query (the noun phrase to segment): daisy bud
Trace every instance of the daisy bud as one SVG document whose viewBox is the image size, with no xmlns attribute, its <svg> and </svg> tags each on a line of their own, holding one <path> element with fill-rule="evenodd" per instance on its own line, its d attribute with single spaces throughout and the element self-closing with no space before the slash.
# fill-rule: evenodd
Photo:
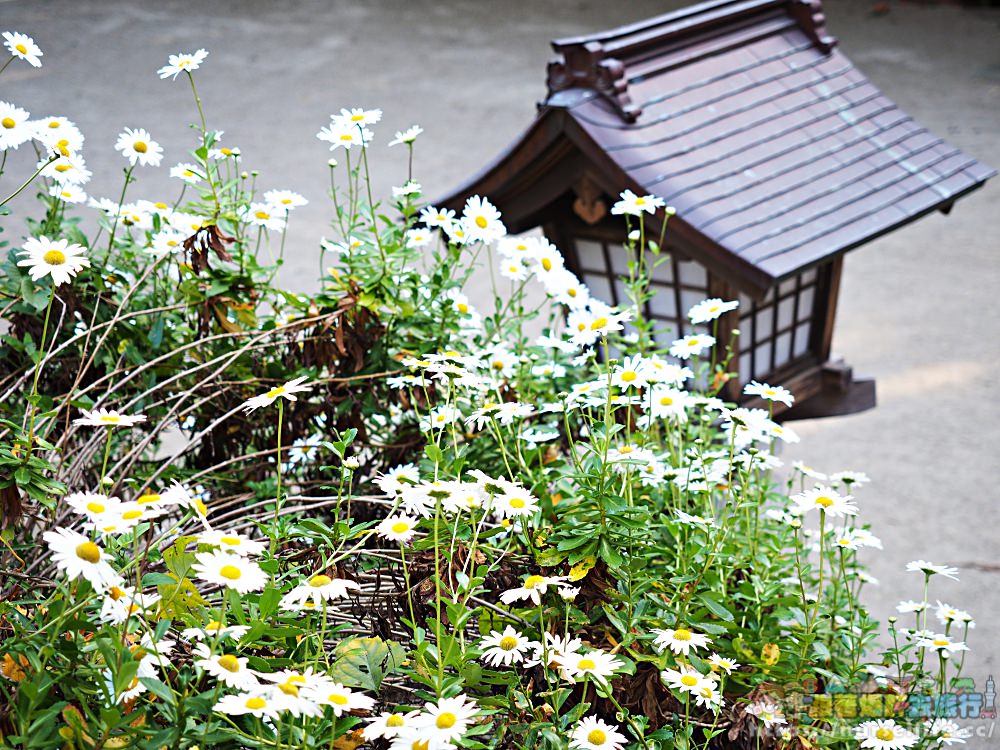
<svg viewBox="0 0 1000 750">
<path fill-rule="evenodd" d="M 676 210 L 675 207 L 671 206 L 666 206 L 664 210 L 664 211 L 667 217 L 672 216 L 676 214 Z"/>
<path fill-rule="evenodd" d="M 732 335 L 737 337 L 741 335 L 741 331 L 737 328 L 733 328 L 731 334 L 732 332 Z"/>
<path fill-rule="evenodd" d="M 249 173 L 245 171 L 242 171 L 240 175 L 241 179 L 245 180 L 249 178 Z"/>
<path fill-rule="evenodd" d="M 328 160 L 328 165 L 329 167 L 334 168 L 338 166 L 338 163 L 336 159 L 332 158 Z"/>
<path fill-rule="evenodd" d="M 251 176 L 252 176 L 255 178 L 259 176 L 259 171 L 257 170 L 252 170 L 251 172 Z"/>
<path fill-rule="evenodd" d="M 891 616 L 887 619 L 890 625 L 894 625 L 897 621 L 898 618 L 895 616 Z"/>
<path fill-rule="evenodd" d="M 343 463 L 344 467 L 352 470 L 356 469 L 360 467 L 361 463 L 359 458 L 355 456 L 350 456 L 352 457 L 345 458 Z"/>
<path fill-rule="evenodd" d="M 641 235 L 640 230 L 632 230 L 628 235 L 628 239 L 634 241 L 640 239 Z"/>
</svg>

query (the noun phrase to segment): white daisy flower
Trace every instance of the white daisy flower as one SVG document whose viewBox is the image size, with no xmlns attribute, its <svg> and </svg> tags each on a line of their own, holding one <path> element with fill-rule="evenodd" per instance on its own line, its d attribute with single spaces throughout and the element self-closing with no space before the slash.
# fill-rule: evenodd
<svg viewBox="0 0 1000 750">
<path fill-rule="evenodd" d="M 308 200 L 300 194 L 290 190 L 277 189 L 267 191 L 264 195 L 264 202 L 287 212 L 303 206 L 308 205 Z"/>
<path fill-rule="evenodd" d="M 16 148 L 35 137 L 35 130 L 29 121 L 30 114 L 23 109 L 7 102 L 0 101 L 0 151 L 5 151 Z"/>
<path fill-rule="evenodd" d="M 546 593 L 549 586 L 554 586 L 566 582 L 569 578 L 562 576 L 549 577 L 538 575 L 529 575 L 525 580 L 523 586 L 505 591 L 500 596 L 501 601 L 506 604 L 510 604 L 516 601 L 527 600 L 538 606 L 541 602 L 541 595 Z"/>
<path fill-rule="evenodd" d="M 212 620 L 203 627 L 195 627 L 187 628 L 181 631 L 181 636 L 189 641 L 194 640 L 198 641 L 203 640 L 223 640 L 230 638 L 237 640 L 241 639 L 249 630 L 249 626 L 231 625 L 227 626 L 216 620 Z"/>
<path fill-rule="evenodd" d="M 802 515 L 812 510 L 817 509 L 829 516 L 836 518 L 847 516 L 855 516 L 858 512 L 858 508 L 853 502 L 852 496 L 843 496 L 831 489 L 820 486 L 794 496 L 790 498 L 794 505 L 791 512 L 797 515 Z"/>
<path fill-rule="evenodd" d="M 585 717 L 576 724 L 570 736 L 570 747 L 582 750 L 623 750 L 628 742 L 628 738 L 620 732 L 618 726 L 606 723 L 602 719 L 595 717 Z"/>
<path fill-rule="evenodd" d="M 593 650 L 586 653 L 572 653 L 559 657 L 559 664 L 561 673 L 578 682 L 585 677 L 589 677 L 595 681 L 602 684 L 614 675 L 615 671 L 624 666 L 621 660 L 612 655 L 600 650 Z"/>
<path fill-rule="evenodd" d="M 26 61 L 32 66 L 37 68 L 41 66 L 41 58 L 44 54 L 31 37 L 19 32 L 3 32 L 2 36 L 4 40 L 4 44 L 13 57 Z"/>
<path fill-rule="evenodd" d="M 707 647 L 713 640 L 703 634 L 697 633 L 685 628 L 676 629 L 655 629 L 650 632 L 655 633 L 654 647 L 661 651 L 668 648 L 675 654 L 689 655 L 692 649 L 696 650 Z"/>
<path fill-rule="evenodd" d="M 673 341 L 669 349 L 669 354 L 679 359 L 686 360 L 693 356 L 699 356 L 706 350 L 715 345 L 716 339 L 710 335 L 704 334 L 692 334 Z"/>
<path fill-rule="evenodd" d="M 372 719 L 362 731 L 365 741 L 370 742 L 379 739 L 392 739 L 396 737 L 407 728 L 413 728 L 413 721 L 420 713 L 417 709 L 406 714 L 387 712 L 382 712 L 379 716 Z"/>
<path fill-rule="evenodd" d="M 613 205 L 611 213 L 615 215 L 626 215 L 639 216 L 644 212 L 653 215 L 657 209 L 665 206 L 663 199 L 652 195 L 638 196 L 630 190 L 625 190 L 620 195 L 620 200 Z"/>
<path fill-rule="evenodd" d="M 123 582 L 121 577 L 112 567 L 104 550 L 89 538 L 78 532 L 64 528 L 57 528 L 43 534 L 55 563 L 66 575 L 69 581 L 82 577 L 89 581 L 95 590 L 103 591 L 113 586 L 121 586 Z"/>
<path fill-rule="evenodd" d="M 157 142 L 153 141 L 150 135 L 146 130 L 141 128 L 137 129 L 125 128 L 118 138 L 115 147 L 134 167 L 137 163 L 143 166 L 159 166 L 164 150 Z"/>
<path fill-rule="evenodd" d="M 906 568 L 906 572 L 921 572 L 926 576 L 931 576 L 937 574 L 957 581 L 959 571 L 957 568 L 936 564 L 923 560 L 917 560 L 907 563 Z"/>
<path fill-rule="evenodd" d="M 247 536 L 237 532 L 220 530 L 210 530 L 200 533 L 197 537 L 197 542 L 201 545 L 206 545 L 220 548 L 221 550 L 243 556 L 256 556 L 261 554 L 267 549 L 267 545 L 262 542 L 251 539 Z"/>
<path fill-rule="evenodd" d="M 716 683 L 714 677 L 703 675 L 691 667 L 682 666 L 679 670 L 668 669 L 661 672 L 661 677 L 666 684 L 673 689 L 679 690 L 696 696 L 700 690 L 706 687 L 714 688 Z"/>
<path fill-rule="evenodd" d="M 244 412 L 249 413 L 259 408 L 270 405 L 280 397 L 293 402 L 297 400 L 296 394 L 309 391 L 313 384 L 305 382 L 307 378 L 303 376 L 287 382 L 270 390 L 264 394 L 248 399 L 243 405 Z"/>
<path fill-rule="evenodd" d="M 283 208 L 267 203 L 256 202 L 242 208 L 239 212 L 240 217 L 245 223 L 272 231 L 281 232 L 287 223 L 287 213 Z"/>
<path fill-rule="evenodd" d="M 376 532 L 379 537 L 402 543 L 406 543 L 412 538 L 416 531 L 417 519 L 405 514 L 398 514 L 385 518 L 376 528 Z"/>
<path fill-rule="evenodd" d="M 174 79 L 182 72 L 191 72 L 198 69 L 209 53 L 204 49 L 200 49 L 192 53 L 181 53 L 173 54 L 168 56 L 168 64 L 157 71 L 160 79 L 165 79 L 169 77 Z"/>
<path fill-rule="evenodd" d="M 274 695 L 274 690 L 257 690 L 249 692 L 224 696 L 214 705 L 213 710 L 231 716 L 246 715 L 274 719 L 282 712 L 279 699 Z"/>
<path fill-rule="evenodd" d="M 864 722 L 855 728 L 855 739 L 860 740 L 860 748 L 869 748 L 873 750 L 903 750 L 917 744 L 920 739 L 918 735 L 897 724 L 893 719 L 878 719 Z"/>
<path fill-rule="evenodd" d="M 258 564 L 239 556 L 216 550 L 216 551 L 197 554 L 195 563 L 192 567 L 198 579 L 208 583 L 234 589 L 241 593 L 263 590 L 267 582 L 267 576 Z"/>
<path fill-rule="evenodd" d="M 362 108 L 354 108 L 348 109 L 342 108 L 339 115 L 331 115 L 331 120 L 346 126 L 358 128 L 357 127 L 373 125 L 379 122 L 382 116 L 382 109 L 365 110 Z"/>
<path fill-rule="evenodd" d="M 479 648 L 483 650 L 482 659 L 488 664 L 494 667 L 502 665 L 508 666 L 523 661 L 527 651 L 532 650 L 537 644 L 515 630 L 512 626 L 508 625 L 502 633 L 494 630 L 480 641 Z"/>
<path fill-rule="evenodd" d="M 497 208 L 486 199 L 479 196 L 471 196 L 466 202 L 461 220 L 466 242 L 481 242 L 488 243 L 499 239 L 506 235 L 506 229 L 501 219 L 501 215 Z"/>
<path fill-rule="evenodd" d="M 316 608 L 320 607 L 324 601 L 331 601 L 335 599 L 347 598 L 352 590 L 361 590 L 357 582 L 345 579 L 333 578 L 324 574 L 316 574 L 298 585 L 285 594 L 281 600 L 281 607 L 295 611 L 302 607 L 307 600 L 311 601 Z"/>
<path fill-rule="evenodd" d="M 317 689 L 308 691 L 308 695 L 319 704 L 326 706 L 332 706 L 334 715 L 338 717 L 348 712 L 361 710 L 366 711 L 371 710 L 375 704 L 374 699 L 360 692 L 352 690 L 339 683 L 334 683 Z"/>
<path fill-rule="evenodd" d="M 180 163 L 170 168 L 170 177 L 179 179 L 188 184 L 193 185 L 197 185 L 201 180 L 205 178 L 205 169 L 201 166 L 189 163 Z"/>
<path fill-rule="evenodd" d="M 36 238 L 28 238 L 19 254 L 25 258 L 18 261 L 17 266 L 28 267 L 29 275 L 35 282 L 49 274 L 55 287 L 68 282 L 84 268 L 90 266 L 90 261 L 84 256 L 85 250 L 80 244 L 70 244 L 67 239 L 51 240 L 44 236 Z"/>
<path fill-rule="evenodd" d="M 718 318 L 722 315 L 736 309 L 739 305 L 739 301 L 724 301 L 719 298 L 711 298 L 698 303 L 691 307 L 688 312 L 688 318 L 694 325 L 707 323 Z"/>
<path fill-rule="evenodd" d="M 195 659 L 194 664 L 205 672 L 211 675 L 228 687 L 246 691 L 252 690 L 260 686 L 258 673 L 248 667 L 248 658 L 227 653 L 221 654 L 214 654 L 206 644 L 200 643 L 194 647 Z"/>
<path fill-rule="evenodd" d="M 422 128 L 418 125 L 414 125 L 403 131 L 397 131 L 393 140 L 388 143 L 388 147 L 405 144 L 412 144 L 420 134 L 424 132 Z"/>
<path fill-rule="evenodd" d="M 102 408 L 98 408 L 91 411 L 81 409 L 82 417 L 72 420 L 74 424 L 86 426 L 103 427 L 132 427 L 147 420 L 145 415 L 126 415 L 114 410 Z"/>
<path fill-rule="evenodd" d="M 743 391 L 744 395 L 755 395 L 765 400 L 783 403 L 790 408 L 794 401 L 794 396 L 786 389 L 780 386 L 773 386 L 753 380 L 746 384 Z"/>
<path fill-rule="evenodd" d="M 469 724 L 478 712 L 478 708 L 475 702 L 462 695 L 450 698 L 442 698 L 436 703 L 426 703 L 420 715 L 414 718 L 414 724 L 416 728 L 430 733 L 431 738 L 446 742 L 453 742 L 461 737 L 467 731 Z"/>
<path fill-rule="evenodd" d="M 49 195 L 56 198 L 64 203 L 75 204 L 85 203 L 89 197 L 79 186 L 71 184 L 56 184 L 51 186 L 49 190 Z"/>
</svg>

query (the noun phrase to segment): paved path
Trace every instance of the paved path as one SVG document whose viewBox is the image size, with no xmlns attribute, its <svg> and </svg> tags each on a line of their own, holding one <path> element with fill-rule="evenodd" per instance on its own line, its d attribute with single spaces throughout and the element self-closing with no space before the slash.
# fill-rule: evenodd
<svg viewBox="0 0 1000 750">
<path fill-rule="evenodd" d="M 426 131 L 419 143 L 415 168 L 429 195 L 440 194 L 486 163 L 533 118 L 535 101 L 542 97 L 549 39 L 636 20 L 683 4 L 664 0 L 541 2 L 526 0 L 467 2 L 299 2 L 162 0 L 130 3 L 90 0 L 0 0 L 0 27 L 31 33 L 46 51 L 42 70 L 12 65 L 0 83 L 0 94 L 37 114 L 66 114 L 83 127 L 94 194 L 117 195 L 122 163 L 111 147 L 121 126 L 145 126 L 167 148 L 167 164 L 182 160 L 192 140 L 184 125 L 195 116 L 185 83 L 158 80 L 155 71 L 170 53 L 204 47 L 212 51 L 199 78 L 210 126 L 226 129 L 226 144 L 241 146 L 248 166 L 261 170 L 260 186 L 298 189 L 314 201 L 293 220 L 285 279 L 292 288 L 314 285 L 316 240 L 327 231 L 326 152 L 313 135 L 340 106 L 382 107 L 387 112 L 372 153 L 382 191 L 405 178 L 404 154 L 382 149 L 394 131 L 418 122 Z M 878 377 L 880 406 L 863 415 L 798 424 L 805 441 L 785 458 L 802 458 L 823 470 L 864 469 L 876 480 L 861 496 L 861 506 L 887 548 L 869 558 L 882 587 L 868 591 L 868 604 L 884 618 L 900 598 L 919 598 L 919 576 L 901 572 L 907 560 L 923 558 L 963 568 L 961 585 L 946 581 L 931 594 L 973 612 L 977 619 L 967 671 L 981 687 L 990 672 L 1000 679 L 1000 542 L 997 535 L 999 418 L 995 385 L 998 368 L 1000 179 L 958 204 L 950 217 L 935 215 L 851 254 L 847 262 L 834 347 L 861 372 Z M 855 63 L 892 98 L 931 130 L 995 167 L 1000 164 L 1000 13 L 895 3 L 888 16 L 871 17 L 869 0 L 828 1 L 829 28 Z M 143 171 L 135 197 L 175 196 L 165 171 Z"/>
</svg>

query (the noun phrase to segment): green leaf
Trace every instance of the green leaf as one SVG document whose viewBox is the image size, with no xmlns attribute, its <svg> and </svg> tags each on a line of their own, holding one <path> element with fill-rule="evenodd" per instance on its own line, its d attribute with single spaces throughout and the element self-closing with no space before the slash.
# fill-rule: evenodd
<svg viewBox="0 0 1000 750">
<path fill-rule="evenodd" d="M 352 638 L 339 643 L 335 653 L 336 661 L 329 672 L 332 678 L 346 685 L 373 691 L 377 691 L 385 677 L 405 659 L 405 651 L 398 643 L 375 638 Z"/>
<path fill-rule="evenodd" d="M 730 622 L 734 621 L 734 615 L 724 606 L 718 601 L 710 596 L 706 593 L 698 594 L 698 599 L 703 603 L 710 612 L 721 619 Z"/>
</svg>

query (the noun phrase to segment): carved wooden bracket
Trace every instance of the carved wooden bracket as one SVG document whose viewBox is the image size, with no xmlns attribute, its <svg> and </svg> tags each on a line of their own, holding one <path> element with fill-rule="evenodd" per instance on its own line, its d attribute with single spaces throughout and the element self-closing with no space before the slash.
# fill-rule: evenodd
<svg viewBox="0 0 1000 750">
<path fill-rule="evenodd" d="M 577 197 L 573 204 L 573 210 L 583 221 L 590 225 L 597 224 L 607 213 L 607 207 L 602 197 L 603 193 L 596 183 L 588 175 L 583 175 L 573 188 Z"/>
<path fill-rule="evenodd" d="M 822 8 L 822 0 L 791 0 L 790 13 L 809 38 L 814 42 L 821 51 L 828 54 L 837 44 L 837 40 L 828 34 L 825 25 L 825 15 Z"/>
<path fill-rule="evenodd" d="M 600 42 L 591 41 L 565 48 L 560 56 L 549 62 L 547 70 L 547 83 L 549 96 L 557 92 L 573 88 L 590 89 L 605 98 L 628 123 L 635 122 L 642 110 L 633 103 L 627 90 L 627 79 L 625 75 L 625 66 L 620 60 L 606 56 L 605 49 Z"/>
</svg>

